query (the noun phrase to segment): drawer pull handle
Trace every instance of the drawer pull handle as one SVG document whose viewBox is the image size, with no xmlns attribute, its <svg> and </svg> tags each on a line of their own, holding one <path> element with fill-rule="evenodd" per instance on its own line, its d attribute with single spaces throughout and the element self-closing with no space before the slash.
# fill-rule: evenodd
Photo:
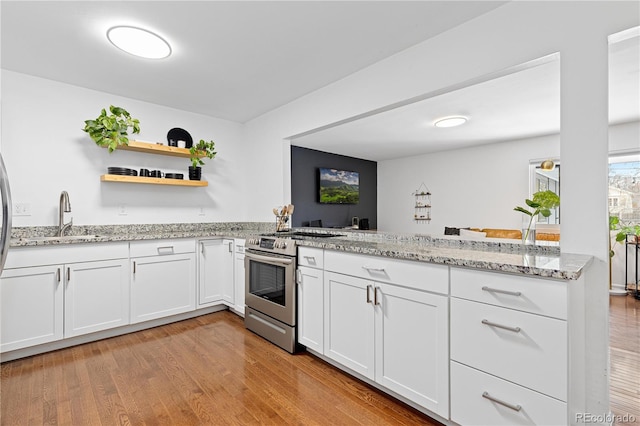
<svg viewBox="0 0 640 426">
<path fill-rule="evenodd" d="M 483 319 L 481 322 L 486 325 L 493 327 L 499 328 L 518 333 L 521 331 L 521 327 L 513 327 L 500 324 L 489 321 L 490 320 Z"/>
<path fill-rule="evenodd" d="M 304 258 L 307 262 L 308 264 L 313 265 L 317 265 L 317 263 L 315 257 L 316 256 L 304 256 Z"/>
<path fill-rule="evenodd" d="M 487 391 L 483 392 L 482 397 L 511 409 L 518 412 L 522 409 L 521 405 L 517 404 L 512 404 L 492 396 L 487 392 L 485 392 Z"/>
<path fill-rule="evenodd" d="M 386 271 L 384 267 L 376 267 L 366 266 L 362 266 L 363 269 L 367 271 L 382 272 Z"/>
<path fill-rule="evenodd" d="M 368 303 L 372 303 L 370 295 L 370 290 L 372 286 L 371 285 L 367 285 L 366 290 L 366 302 Z"/>
<path fill-rule="evenodd" d="M 505 290 L 491 288 L 483 285 L 482 290 L 485 291 L 495 293 L 499 293 L 518 297 L 522 295 L 522 293 L 518 291 L 517 292 Z"/>
<path fill-rule="evenodd" d="M 169 254 L 173 254 L 174 252 L 174 247 L 172 246 L 163 246 L 161 247 L 157 247 L 158 254 L 163 255 Z"/>
</svg>

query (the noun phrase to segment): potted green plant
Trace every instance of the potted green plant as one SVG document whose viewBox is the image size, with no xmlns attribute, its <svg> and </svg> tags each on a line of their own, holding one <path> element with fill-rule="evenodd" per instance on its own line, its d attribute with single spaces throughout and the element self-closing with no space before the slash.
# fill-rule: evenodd
<svg viewBox="0 0 640 426">
<path fill-rule="evenodd" d="M 190 149 L 190 159 L 192 164 L 189 168 L 189 180 L 201 180 L 201 166 L 205 164 L 202 158 L 205 157 L 212 159 L 216 157 L 215 144 L 213 141 L 207 142 L 201 139 L 198 143 L 193 145 Z"/>
<path fill-rule="evenodd" d="M 111 105 L 109 108 L 110 114 L 107 114 L 106 110 L 102 109 L 100 114 L 96 119 L 90 120 L 85 120 L 85 126 L 82 130 L 88 133 L 98 146 L 107 147 L 110 153 L 114 151 L 119 145 L 128 145 L 128 129 L 132 127 L 132 133 L 136 134 L 140 132 L 139 120 L 131 117 L 129 113 L 125 109 Z"/>
<path fill-rule="evenodd" d="M 515 207 L 514 210 L 525 214 L 529 216 L 528 223 L 525 229 L 523 229 L 523 242 L 526 244 L 535 244 L 535 230 L 531 230 L 535 225 L 535 219 L 540 214 L 544 217 L 549 217 L 551 214 L 551 209 L 558 207 L 560 203 L 560 200 L 558 195 L 552 191 L 548 190 L 534 193 L 532 199 L 526 199 L 525 202 L 533 211 L 520 206 Z"/>
<path fill-rule="evenodd" d="M 628 235 L 633 235 L 636 240 L 640 238 L 640 224 L 625 224 L 620 221 L 619 217 L 615 216 L 609 216 L 609 231 L 617 231 L 615 238 L 615 243 L 621 243 L 626 241 Z M 613 257 L 615 254 L 612 247 L 610 250 L 610 257 Z"/>
</svg>

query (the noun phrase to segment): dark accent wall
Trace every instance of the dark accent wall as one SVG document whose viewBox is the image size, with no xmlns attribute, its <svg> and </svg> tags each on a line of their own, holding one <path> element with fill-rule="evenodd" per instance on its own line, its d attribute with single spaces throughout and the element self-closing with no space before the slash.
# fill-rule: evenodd
<svg viewBox="0 0 640 426">
<path fill-rule="evenodd" d="M 352 217 L 369 218 L 370 229 L 377 229 L 377 162 L 339 155 L 295 146 L 291 146 L 291 202 L 296 207 L 291 221 L 293 227 L 308 226 L 310 221 L 321 220 L 323 227 L 340 227 L 351 226 Z M 318 170 L 321 167 L 359 172 L 360 191 L 359 204 L 320 204 L 318 200 Z"/>
</svg>

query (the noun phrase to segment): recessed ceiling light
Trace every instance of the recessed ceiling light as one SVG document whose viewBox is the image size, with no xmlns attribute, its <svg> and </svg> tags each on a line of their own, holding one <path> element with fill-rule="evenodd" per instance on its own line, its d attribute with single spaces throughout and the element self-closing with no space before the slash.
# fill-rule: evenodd
<svg viewBox="0 0 640 426">
<path fill-rule="evenodd" d="M 110 28 L 107 32 L 107 37 L 111 43 L 120 49 L 133 55 L 149 59 L 160 59 L 168 57 L 171 53 L 171 47 L 165 40 L 156 34 L 140 28 L 128 26 L 117 26 Z"/>
<path fill-rule="evenodd" d="M 435 127 L 445 128 L 446 127 L 453 127 L 461 125 L 467 122 L 467 118 L 462 116 L 457 116 L 453 117 L 448 117 L 437 120 L 434 124 Z"/>
</svg>

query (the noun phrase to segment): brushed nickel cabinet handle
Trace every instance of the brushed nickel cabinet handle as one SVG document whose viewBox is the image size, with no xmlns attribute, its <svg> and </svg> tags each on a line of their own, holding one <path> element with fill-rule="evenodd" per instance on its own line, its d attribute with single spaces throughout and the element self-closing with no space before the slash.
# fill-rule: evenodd
<svg viewBox="0 0 640 426">
<path fill-rule="evenodd" d="M 230 242 L 229 241 L 228 246 L 229 253 L 233 253 L 233 247 L 232 249 L 233 243 L 234 242 Z"/>
<path fill-rule="evenodd" d="M 505 290 L 491 288 L 483 285 L 482 290 L 484 291 L 509 295 L 519 297 L 523 294 L 522 293 L 518 291 L 517 292 Z"/>
<path fill-rule="evenodd" d="M 521 331 L 521 327 L 514 327 L 500 324 L 489 321 L 490 320 L 483 319 L 481 322 L 486 325 L 493 327 L 499 328 L 518 333 Z"/>
<path fill-rule="evenodd" d="M 378 267 L 362 266 L 362 270 L 363 269 L 367 271 L 380 272 L 384 272 L 385 270 L 385 268 L 383 267 Z"/>
<path fill-rule="evenodd" d="M 136 272 L 136 263 L 134 260 L 133 265 L 133 274 L 137 273 Z"/>
<path fill-rule="evenodd" d="M 378 293 L 379 287 L 375 287 L 374 290 L 374 305 L 379 305 Z"/>
<path fill-rule="evenodd" d="M 366 290 L 366 302 L 368 303 L 372 303 L 372 301 L 370 295 L 370 290 L 372 286 L 371 285 L 367 285 Z"/>
<path fill-rule="evenodd" d="M 57 279 L 58 284 L 61 280 L 61 268 L 57 268 L 56 279 L 57 277 Z"/>
<path fill-rule="evenodd" d="M 67 282 L 71 281 L 70 280 L 70 267 L 67 267 Z"/>
<path fill-rule="evenodd" d="M 518 412 L 522 409 L 521 405 L 517 404 L 512 404 L 492 396 L 487 392 L 485 392 L 487 391 L 483 392 L 482 397 L 499 404 Z"/>
</svg>

